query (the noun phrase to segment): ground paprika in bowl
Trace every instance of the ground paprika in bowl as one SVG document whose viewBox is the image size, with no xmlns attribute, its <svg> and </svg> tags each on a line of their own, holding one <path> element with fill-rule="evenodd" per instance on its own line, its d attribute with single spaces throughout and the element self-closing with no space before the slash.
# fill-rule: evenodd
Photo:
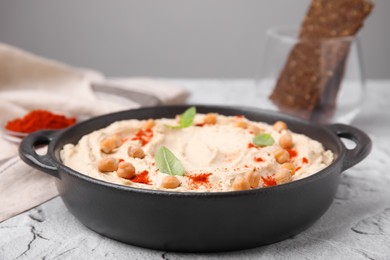
<svg viewBox="0 0 390 260">
<path fill-rule="evenodd" d="M 20 139 L 31 133 L 39 130 L 48 129 L 54 130 L 61 129 L 68 127 L 76 123 L 76 117 L 67 117 L 67 115 L 60 114 L 51 112 L 46 110 L 33 110 L 28 113 L 22 117 L 9 120 L 3 125 L 5 134 L 10 137 L 15 137 Z M 10 138 L 14 141 L 15 138 Z"/>
</svg>

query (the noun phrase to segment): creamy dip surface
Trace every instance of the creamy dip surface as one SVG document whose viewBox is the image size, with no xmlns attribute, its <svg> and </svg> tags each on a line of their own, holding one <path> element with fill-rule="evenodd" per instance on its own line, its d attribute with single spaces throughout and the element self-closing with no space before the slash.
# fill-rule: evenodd
<svg viewBox="0 0 390 260">
<path fill-rule="evenodd" d="M 205 114 L 196 114 L 191 126 L 183 128 L 171 128 L 179 124 L 177 119 L 133 120 L 118 121 L 105 128 L 93 132 L 82 137 L 76 145 L 66 143 L 61 152 L 61 159 L 65 165 L 85 175 L 108 182 L 146 189 L 158 189 L 183 192 L 187 191 L 196 192 L 209 192 L 242 190 L 267 187 L 300 179 L 311 175 L 328 166 L 333 160 L 334 155 L 331 151 L 325 150 L 321 143 L 301 134 L 294 133 L 287 128 L 282 128 L 264 123 L 251 121 L 242 116 L 226 116 L 214 114 L 214 122 L 208 123 Z M 183 176 L 173 175 L 178 181 L 173 187 L 164 185 L 164 178 L 171 175 L 162 172 L 157 168 L 155 154 L 160 147 L 167 147 L 181 163 L 185 171 Z M 124 162 L 131 163 L 136 173 L 132 176 L 124 178 L 118 176 L 117 165 Z M 103 158 L 112 158 L 115 165 L 113 170 L 105 171 L 99 170 L 99 161 Z M 272 145 L 256 145 L 253 140 L 255 135 L 270 135 L 273 141 Z M 102 148 L 102 142 L 114 136 L 118 140 L 114 148 L 108 151 Z M 281 145 L 281 138 L 286 135 L 292 140 L 291 146 Z M 129 153 L 129 146 L 132 151 L 136 148 L 145 154 L 142 156 L 134 156 Z"/>
</svg>

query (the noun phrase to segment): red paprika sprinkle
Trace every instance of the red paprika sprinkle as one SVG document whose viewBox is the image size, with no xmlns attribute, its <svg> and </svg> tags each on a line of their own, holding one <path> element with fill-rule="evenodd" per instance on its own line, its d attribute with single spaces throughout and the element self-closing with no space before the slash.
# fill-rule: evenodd
<svg viewBox="0 0 390 260">
<path fill-rule="evenodd" d="M 273 186 L 277 185 L 275 178 L 272 176 L 268 176 L 264 177 L 261 177 L 261 178 L 263 182 L 263 187 L 266 187 Z"/>
<path fill-rule="evenodd" d="M 255 145 L 252 143 L 248 143 L 248 149 L 252 148 L 256 148 L 259 149 L 260 147 Z"/>
<path fill-rule="evenodd" d="M 260 157 L 254 157 L 254 161 L 257 162 L 263 162 L 264 160 Z"/>
<path fill-rule="evenodd" d="M 290 160 L 291 160 L 298 155 L 298 152 L 294 149 L 289 149 L 287 150 L 290 156 Z"/>
<path fill-rule="evenodd" d="M 153 131 L 150 129 L 145 129 L 147 130 L 140 129 L 131 140 L 139 140 L 142 146 L 143 146 L 150 142 L 153 136 Z"/>
<path fill-rule="evenodd" d="M 201 174 L 197 174 L 188 176 L 190 183 L 189 181 L 190 190 L 197 189 L 201 186 L 203 186 L 207 188 L 210 188 L 211 184 L 209 182 L 209 176 L 213 174 L 209 173 L 199 173 Z"/>
<path fill-rule="evenodd" d="M 130 180 L 135 183 L 140 183 L 150 185 L 151 183 L 150 179 L 148 173 L 149 175 L 149 172 L 145 170 L 143 171 L 137 175 L 132 179 Z"/>
<path fill-rule="evenodd" d="M 66 116 L 52 113 L 50 111 L 42 110 L 33 110 L 21 118 L 17 118 L 6 123 L 5 128 L 11 131 L 27 133 L 31 133 L 38 130 L 47 129 L 62 129 L 74 124 L 77 120 L 74 118 L 67 118 Z"/>
<path fill-rule="evenodd" d="M 297 172 L 298 171 L 302 168 L 301 167 L 297 167 L 295 171 Z"/>
<path fill-rule="evenodd" d="M 302 163 L 308 163 L 308 159 L 305 157 L 302 158 Z"/>
</svg>

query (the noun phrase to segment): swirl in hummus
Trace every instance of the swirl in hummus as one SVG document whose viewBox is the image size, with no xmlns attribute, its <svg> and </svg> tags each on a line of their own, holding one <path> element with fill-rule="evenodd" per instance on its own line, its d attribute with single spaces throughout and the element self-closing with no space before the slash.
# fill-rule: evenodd
<svg viewBox="0 0 390 260">
<path fill-rule="evenodd" d="M 321 143 L 301 134 L 293 133 L 284 122 L 279 121 L 272 125 L 260 122 L 251 121 L 243 116 L 228 116 L 211 114 L 196 114 L 190 126 L 181 128 L 170 127 L 178 124 L 178 119 L 125 120 L 116 122 L 105 128 L 93 132 L 82 137 L 76 145 L 66 143 L 61 152 L 61 159 L 65 165 L 88 176 L 109 182 L 140 188 L 178 191 L 211 192 L 255 189 L 293 181 L 313 174 L 329 165 L 333 160 L 333 152 L 325 150 Z M 184 175 L 171 175 L 161 172 L 156 163 L 156 153 L 160 147 L 165 147 L 171 151 L 184 168 Z M 253 137 L 262 135 L 272 138 L 273 144 L 261 145 L 256 145 Z"/>
</svg>

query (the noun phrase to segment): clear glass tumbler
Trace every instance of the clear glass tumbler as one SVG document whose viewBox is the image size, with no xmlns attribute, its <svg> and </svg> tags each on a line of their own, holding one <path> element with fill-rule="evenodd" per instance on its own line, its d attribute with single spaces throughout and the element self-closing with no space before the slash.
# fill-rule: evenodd
<svg viewBox="0 0 390 260">
<path fill-rule="evenodd" d="M 364 99 L 365 85 L 359 41 L 358 37 L 347 37 L 329 38 L 318 40 L 298 38 L 298 27 L 288 26 L 271 28 L 266 33 L 266 43 L 260 67 L 260 71 L 257 81 L 264 100 L 260 101 L 264 108 L 282 111 L 318 123 L 351 123 L 360 110 Z"/>
</svg>

